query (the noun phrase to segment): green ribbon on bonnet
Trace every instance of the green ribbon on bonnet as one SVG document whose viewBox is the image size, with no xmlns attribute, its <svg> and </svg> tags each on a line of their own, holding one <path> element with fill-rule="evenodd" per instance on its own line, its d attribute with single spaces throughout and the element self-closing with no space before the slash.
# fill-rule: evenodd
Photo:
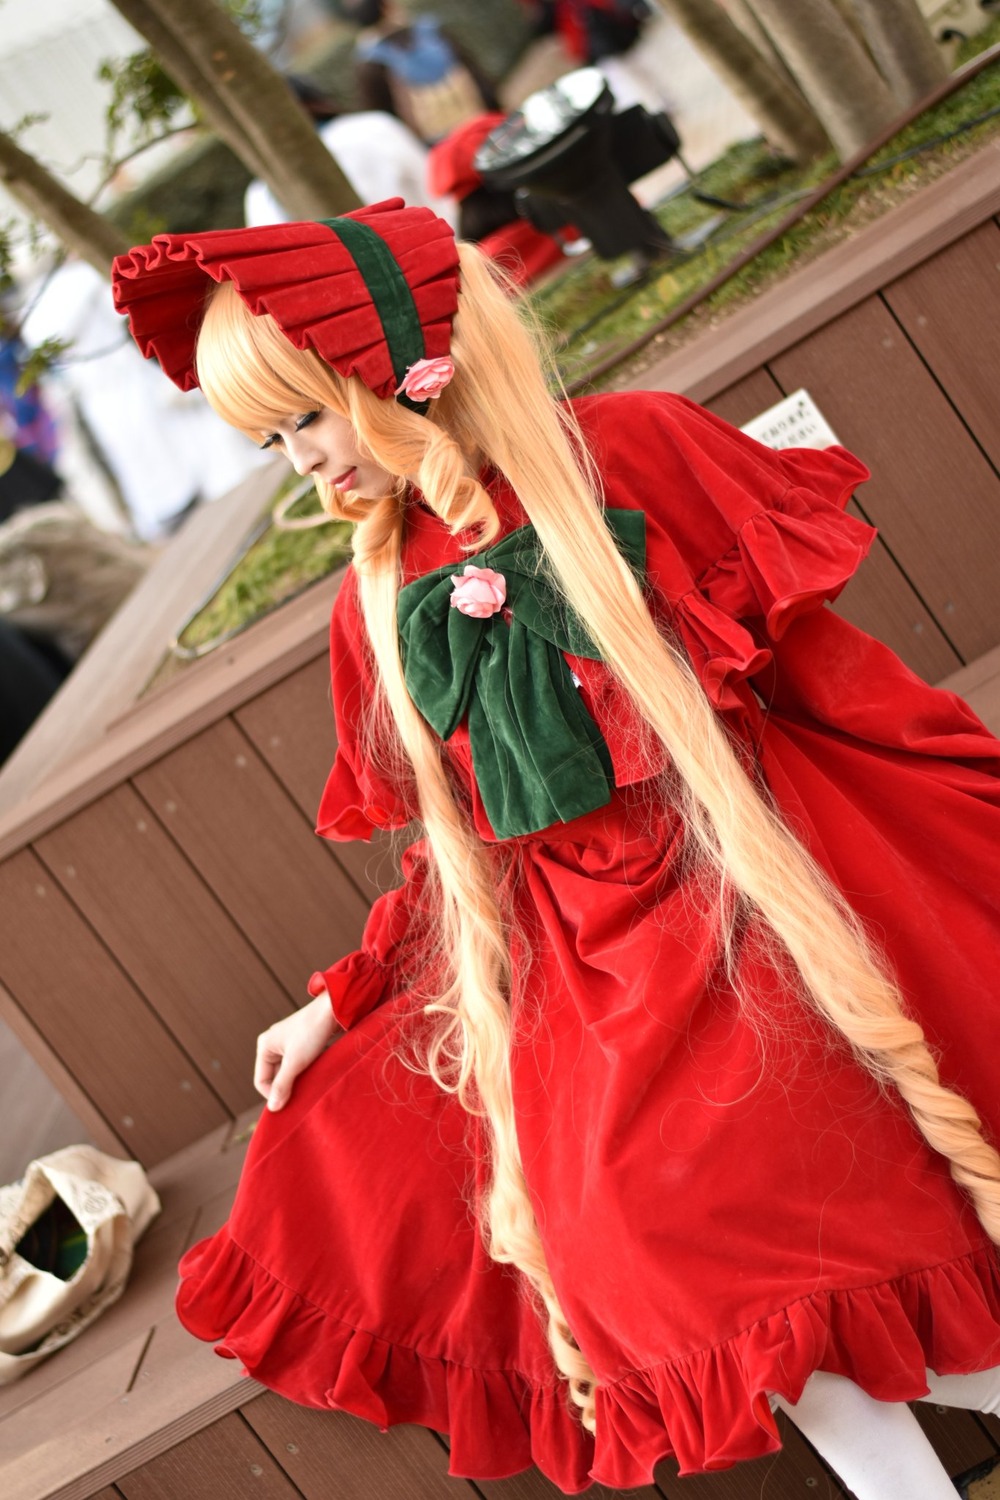
<svg viewBox="0 0 1000 1500">
<path fill-rule="evenodd" d="M 599 729 L 584 706 L 563 653 L 596 660 L 600 655 L 579 618 L 568 608 L 542 570 L 543 552 L 534 528 L 528 524 L 463 563 L 441 567 L 401 588 L 398 601 L 398 623 L 407 689 L 415 706 L 441 739 L 447 741 L 467 715 L 474 774 L 490 824 L 498 838 L 516 837 L 569 821 L 608 803 L 614 783 L 610 753 Z M 467 564 L 493 569 L 506 578 L 506 608 L 486 619 L 472 618 L 451 606 L 452 578 Z M 613 510 L 604 514 L 619 550 L 642 580 L 645 569 L 645 516 L 641 511 Z"/>
<path fill-rule="evenodd" d="M 426 350 L 422 326 L 411 289 L 402 270 L 385 241 L 367 224 L 345 217 L 317 220 L 338 236 L 352 258 L 372 299 L 373 306 L 381 324 L 397 385 L 402 382 L 410 366 L 425 357 Z M 404 391 L 395 395 L 396 402 L 420 414 L 425 414 L 429 406 L 429 400 L 415 402 Z"/>
</svg>

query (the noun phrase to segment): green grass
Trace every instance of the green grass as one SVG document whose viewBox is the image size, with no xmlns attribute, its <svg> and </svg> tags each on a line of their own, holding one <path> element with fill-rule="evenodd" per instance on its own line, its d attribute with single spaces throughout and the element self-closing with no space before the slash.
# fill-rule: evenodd
<svg viewBox="0 0 1000 1500">
<path fill-rule="evenodd" d="M 267 522 L 271 507 L 291 489 L 294 479 L 289 479 L 276 493 L 262 521 L 265 529 L 238 559 L 205 606 L 180 633 L 178 641 L 183 656 L 202 654 L 342 564 L 350 554 L 351 524 L 334 520 L 307 530 L 283 530 Z M 289 509 L 290 518 L 321 513 L 314 488 Z"/>
<path fill-rule="evenodd" d="M 573 263 L 534 294 L 533 303 L 542 320 L 554 332 L 560 373 L 567 384 L 586 379 L 590 367 L 638 338 L 709 281 L 768 229 L 777 225 L 798 198 L 811 191 L 836 169 L 832 155 L 803 169 L 779 158 L 760 139 L 737 144 L 697 178 L 697 189 L 741 205 L 741 212 L 729 213 L 700 250 L 659 261 L 633 286 L 619 292 L 611 282 L 617 265 L 592 259 Z M 901 132 L 871 159 L 870 170 L 843 183 L 704 302 L 690 323 L 689 333 L 756 295 L 797 265 L 885 210 L 919 183 L 945 169 L 958 154 L 967 154 L 1000 130 L 1000 114 L 950 139 L 940 140 L 972 119 L 1000 107 L 1000 64 L 994 64 Z M 718 209 L 699 203 L 687 189 L 655 208 L 655 217 L 675 240 L 720 214 Z M 977 37 L 963 44 L 959 62 L 1000 40 L 1000 17 Z M 687 319 L 670 330 L 670 344 L 684 342 Z M 920 147 L 904 161 L 895 159 Z"/>
</svg>

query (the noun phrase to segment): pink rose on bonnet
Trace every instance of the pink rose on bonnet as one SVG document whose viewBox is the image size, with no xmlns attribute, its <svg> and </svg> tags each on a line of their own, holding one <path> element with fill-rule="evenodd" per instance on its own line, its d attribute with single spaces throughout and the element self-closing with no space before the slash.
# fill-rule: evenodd
<svg viewBox="0 0 1000 1500">
<path fill-rule="evenodd" d="M 462 575 L 451 575 L 454 586 L 450 601 L 452 607 L 473 618 L 486 619 L 499 612 L 503 606 L 506 596 L 506 581 L 503 575 L 493 570 L 469 564 L 464 569 Z"/>
<path fill-rule="evenodd" d="M 396 388 L 395 395 L 403 393 L 413 401 L 420 402 L 439 397 L 444 388 L 450 383 L 455 369 L 453 361 L 449 357 L 421 358 L 410 366 L 400 385 Z"/>
</svg>

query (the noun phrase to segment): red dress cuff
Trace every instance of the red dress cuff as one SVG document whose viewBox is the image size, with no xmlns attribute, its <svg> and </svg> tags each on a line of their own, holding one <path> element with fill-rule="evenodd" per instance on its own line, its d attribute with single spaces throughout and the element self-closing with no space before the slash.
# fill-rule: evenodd
<svg viewBox="0 0 1000 1500">
<path fill-rule="evenodd" d="M 738 708 L 741 702 L 734 685 L 761 670 L 771 659 L 770 652 L 756 643 L 747 628 L 694 589 L 677 602 L 675 617 L 677 629 L 692 665 L 711 703 L 719 710 Z"/>
<path fill-rule="evenodd" d="M 310 995 L 316 997 L 326 992 L 329 997 L 335 1020 L 344 1030 L 348 1029 L 377 1007 L 385 997 L 388 986 L 389 970 L 363 952 L 357 951 L 325 971 L 316 971 L 309 979 L 307 988 Z"/>
</svg>

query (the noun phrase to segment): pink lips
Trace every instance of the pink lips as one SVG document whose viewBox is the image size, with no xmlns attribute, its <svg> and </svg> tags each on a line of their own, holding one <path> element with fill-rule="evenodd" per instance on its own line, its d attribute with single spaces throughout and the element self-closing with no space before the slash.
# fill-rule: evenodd
<svg viewBox="0 0 1000 1500">
<path fill-rule="evenodd" d="M 350 488 L 350 484 L 356 472 L 356 467 L 352 467 L 346 471 L 332 481 L 333 487 L 338 490 L 345 490 Z"/>
</svg>

